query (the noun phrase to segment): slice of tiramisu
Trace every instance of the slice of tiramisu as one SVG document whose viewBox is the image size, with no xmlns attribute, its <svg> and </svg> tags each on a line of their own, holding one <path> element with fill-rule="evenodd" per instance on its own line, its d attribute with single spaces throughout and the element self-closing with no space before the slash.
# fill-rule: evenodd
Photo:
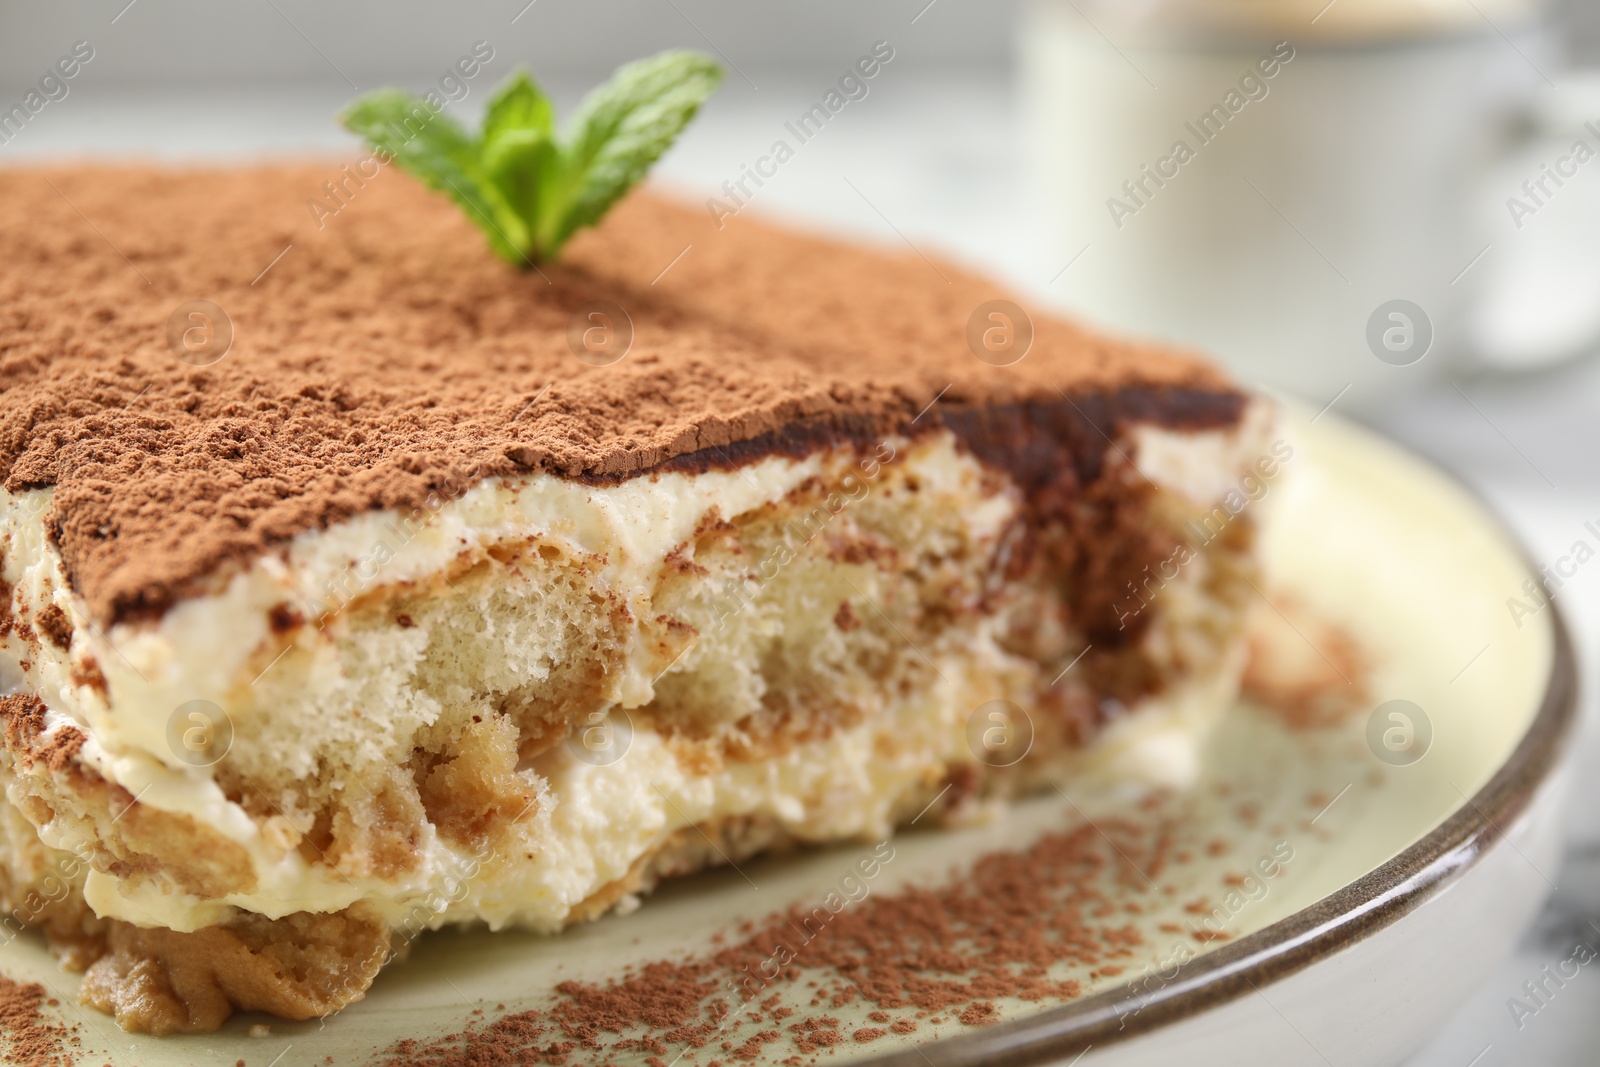
<svg viewBox="0 0 1600 1067">
<path fill-rule="evenodd" d="M 635 903 L 659 879 L 781 846 L 885 835 L 922 811 L 953 818 L 1023 788 L 1095 774 L 1182 784 L 1207 726 L 1235 693 L 1253 562 L 1254 500 L 1288 455 L 1267 409 L 1192 357 L 1111 341 L 1012 302 L 987 282 L 917 256 L 864 251 L 637 193 L 553 262 L 520 271 L 484 253 L 480 234 L 446 201 L 390 170 L 308 166 L 199 171 L 98 167 L 0 173 L 0 564 L 1 888 L 7 929 L 38 925 L 85 976 L 83 997 L 132 1030 L 213 1029 L 236 1008 L 306 1019 L 357 1000 L 394 950 L 424 929 L 469 922 L 552 931 Z"/>
</svg>

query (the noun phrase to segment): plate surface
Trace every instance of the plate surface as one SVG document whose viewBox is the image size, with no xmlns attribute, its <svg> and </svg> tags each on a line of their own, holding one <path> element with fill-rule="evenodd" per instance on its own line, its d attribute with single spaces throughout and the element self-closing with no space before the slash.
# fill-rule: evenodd
<svg viewBox="0 0 1600 1067">
<path fill-rule="evenodd" d="M 994 823 L 956 831 L 904 833 L 868 889 L 874 895 L 946 881 L 985 854 L 1085 827 L 1131 854 L 1105 864 L 1100 885 L 1117 914 L 1092 919 L 1137 931 L 1123 957 L 1056 964 L 1049 977 L 1079 983 L 1073 1000 L 996 1000 L 1000 1023 L 975 1029 L 948 1012 L 891 1012 L 916 1024 L 911 1034 L 883 1033 L 862 1002 L 826 1006 L 844 1040 L 821 1051 L 826 1063 L 878 1058 L 913 1064 L 1082 1062 L 1087 1063 L 1396 1063 L 1507 950 L 1541 903 L 1554 867 L 1561 744 L 1573 718 L 1573 660 L 1554 608 L 1515 623 L 1507 607 L 1530 573 L 1518 549 L 1475 501 L 1427 465 L 1349 425 L 1327 417 L 1290 428 L 1296 454 L 1261 506 L 1275 508 L 1262 616 L 1325 621 L 1357 636 L 1369 659 L 1367 708 L 1405 700 L 1406 723 L 1383 716 L 1371 732 L 1365 710 L 1328 728 L 1308 729 L 1246 702 L 1234 708 L 1205 748 L 1200 784 L 1189 795 L 1142 803 L 1091 783 L 1021 803 Z M 43 982 L 63 1003 L 53 1012 L 78 1031 L 83 1064 L 373 1064 L 398 1037 L 435 1038 L 501 1013 L 545 1006 L 558 982 L 603 982 L 633 964 L 706 952 L 714 935 L 796 904 L 820 902 L 866 853 L 870 844 L 778 857 L 669 884 L 637 910 L 546 939 L 518 933 L 437 933 L 419 939 L 406 962 L 388 968 L 365 1000 L 326 1021 L 297 1024 L 244 1015 L 214 1035 L 154 1039 L 123 1034 L 105 1017 L 73 1006 L 76 983 L 30 935 L 0 947 L 0 969 L 13 978 Z M 1384 751 L 1384 732 L 1397 726 L 1432 734 L 1424 756 L 1413 761 Z M 1135 826 L 1168 828 L 1178 841 L 1156 867 Z M 777 990 L 802 1018 L 819 1013 L 803 981 Z M 726 1056 L 715 1041 L 675 1062 L 703 1065 Z M 798 1052 L 788 1034 L 760 1050 L 775 1062 Z M 1240 885 L 1242 875 L 1271 857 L 1275 875 Z M 1316 656 L 1322 630 L 1289 626 Z M 1206 941 L 1194 935 L 1206 917 L 1225 937 Z M 871 1027 L 881 1036 L 856 1041 L 855 1031 Z M 616 1063 L 649 1052 L 607 1054 Z"/>
</svg>

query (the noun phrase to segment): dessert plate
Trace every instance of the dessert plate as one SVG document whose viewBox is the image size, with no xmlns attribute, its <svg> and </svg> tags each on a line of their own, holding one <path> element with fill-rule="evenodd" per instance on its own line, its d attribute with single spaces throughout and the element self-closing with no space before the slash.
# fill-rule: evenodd
<svg viewBox="0 0 1600 1067">
<path fill-rule="evenodd" d="M 997 850 L 1021 850 L 1077 828 L 1107 842 L 1123 858 L 1099 869 L 1091 925 L 1115 922 L 1126 947 L 1115 957 L 1054 963 L 1049 980 L 1076 983 L 1074 998 L 990 999 L 982 1012 L 894 1009 L 847 996 L 818 1005 L 819 991 L 800 980 L 761 989 L 761 1010 L 774 1037 L 741 1047 L 762 1025 L 735 1026 L 709 1042 L 618 1047 L 612 1032 L 594 1049 L 477 1043 L 472 1064 L 560 1061 L 708 1064 L 742 1051 L 759 1060 L 935 1064 L 1392 1064 L 1404 1059 L 1511 948 L 1554 886 L 1566 738 L 1575 716 L 1574 658 L 1556 610 L 1528 599 L 1523 587 L 1532 573 L 1520 551 L 1477 501 L 1431 467 L 1336 417 L 1294 418 L 1289 476 L 1256 506 L 1274 508 L 1261 613 L 1266 654 L 1325 663 L 1362 697 L 1337 721 L 1240 701 L 1206 745 L 1195 789 L 1180 796 L 1135 796 L 1089 777 L 1070 794 L 1030 799 L 989 824 L 896 836 L 887 861 L 871 844 L 791 854 L 666 885 L 638 909 L 548 939 L 514 932 L 431 933 L 411 945 L 409 962 L 384 971 L 366 999 L 330 1019 L 300 1023 L 240 1015 L 215 1034 L 156 1038 L 124 1034 L 106 1017 L 74 1007 L 75 985 L 32 934 L 0 946 L 0 971 L 15 980 L 42 982 L 60 1002 L 48 1014 L 74 1030 L 81 1062 L 140 1065 L 243 1062 L 252 1065 L 449 1063 L 439 1039 L 509 1014 L 547 1009 L 562 982 L 604 984 L 647 962 L 702 958 L 773 912 L 817 902 L 846 884 L 847 904 L 968 877 L 976 860 Z M 1135 848 L 1143 826 L 1165 832 L 1159 864 Z M 1359 656 L 1332 648 L 1336 634 L 1348 634 Z M 869 880 L 854 875 L 868 854 L 878 857 Z M 1536 609 L 1513 617 L 1508 597 Z"/>
</svg>

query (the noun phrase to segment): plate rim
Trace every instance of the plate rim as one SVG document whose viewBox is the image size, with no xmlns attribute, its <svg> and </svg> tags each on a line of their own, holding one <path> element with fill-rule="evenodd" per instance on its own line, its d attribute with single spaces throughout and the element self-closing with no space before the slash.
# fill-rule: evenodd
<svg viewBox="0 0 1600 1067">
<path fill-rule="evenodd" d="M 1520 741 L 1487 783 L 1428 833 L 1384 863 L 1304 909 L 1180 966 L 1178 977 L 1143 996 L 1136 1020 L 1127 1020 L 1121 1007 L 1134 995 L 1132 982 L 1033 1015 L 976 1032 L 962 1033 L 857 1062 L 863 1067 L 1032 1067 L 1083 1055 L 1090 1047 L 1119 1044 L 1214 1009 L 1291 976 L 1391 926 L 1465 876 L 1506 834 L 1498 828 L 1516 821 L 1558 767 L 1577 721 L 1579 672 L 1571 632 L 1559 605 L 1550 603 L 1552 659 L 1539 708 Z M 1451 471 L 1380 434 L 1371 435 L 1399 449 L 1473 499 L 1527 568 L 1538 573 L 1531 551 L 1483 496 Z"/>
</svg>

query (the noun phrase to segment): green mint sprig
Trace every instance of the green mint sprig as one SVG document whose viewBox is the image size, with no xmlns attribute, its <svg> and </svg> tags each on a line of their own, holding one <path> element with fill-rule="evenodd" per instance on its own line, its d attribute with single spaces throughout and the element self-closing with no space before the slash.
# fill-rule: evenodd
<svg viewBox="0 0 1600 1067">
<path fill-rule="evenodd" d="M 705 55 L 687 51 L 668 51 L 618 68 L 609 81 L 589 93 L 558 136 L 552 103 L 526 71 L 518 71 L 498 89 L 488 105 L 482 130 L 476 138 L 423 98 L 389 87 L 356 99 L 340 116 L 342 123 L 427 186 L 452 196 L 484 232 L 496 254 L 522 267 L 554 258 L 578 228 L 595 225 L 668 149 L 725 77 L 722 67 Z"/>
</svg>

